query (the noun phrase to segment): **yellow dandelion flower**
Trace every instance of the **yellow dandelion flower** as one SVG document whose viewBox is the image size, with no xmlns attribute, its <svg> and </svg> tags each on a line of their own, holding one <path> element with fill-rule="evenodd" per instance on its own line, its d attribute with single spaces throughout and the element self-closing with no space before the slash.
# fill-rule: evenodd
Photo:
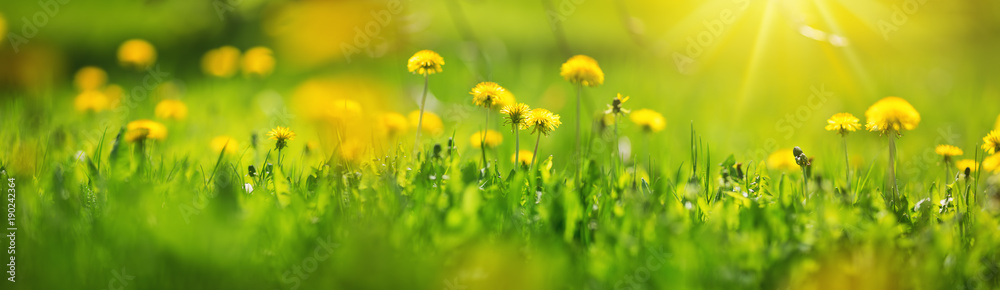
<svg viewBox="0 0 1000 290">
<path fill-rule="evenodd" d="M 982 148 L 989 154 L 994 154 L 1000 152 L 1000 130 L 993 130 L 986 135 L 983 139 L 984 144 L 982 144 Z"/>
<path fill-rule="evenodd" d="M 652 110 L 646 109 L 642 109 L 634 111 L 630 115 L 630 120 L 634 123 L 640 126 L 644 131 L 649 132 L 657 132 L 665 128 L 666 122 L 663 116 L 659 113 Z"/>
<path fill-rule="evenodd" d="M 1000 172 L 1000 154 L 995 154 L 985 158 L 982 163 L 982 167 L 985 171 L 994 172 Z"/>
<path fill-rule="evenodd" d="M 235 138 L 228 136 L 219 136 L 212 139 L 210 143 L 210 146 L 214 152 L 222 152 L 224 149 L 226 153 L 235 153 L 239 146 L 239 145 Z"/>
<path fill-rule="evenodd" d="M 619 92 L 616 97 L 612 99 L 612 103 L 607 105 L 608 109 L 604 113 L 607 115 L 612 115 L 627 114 L 631 112 L 626 109 L 622 108 L 622 104 L 628 101 L 631 98 L 628 96 L 624 96 Z"/>
<path fill-rule="evenodd" d="M 873 104 L 865 113 L 867 121 L 866 129 L 873 132 L 879 132 L 882 134 L 893 132 L 900 134 L 905 130 L 912 130 L 916 128 L 920 121 L 920 116 L 913 106 L 904 99 L 897 97 L 886 97 Z"/>
<path fill-rule="evenodd" d="M 388 113 L 382 114 L 379 118 L 379 127 L 382 133 L 383 134 L 390 137 L 395 137 L 406 133 L 410 126 L 406 117 L 401 114 L 392 112 L 394 113 Z"/>
<path fill-rule="evenodd" d="M 81 93 L 74 99 L 74 107 L 77 111 L 84 112 L 90 111 L 95 112 L 100 112 L 109 109 L 112 103 L 108 99 L 105 94 L 99 91 L 89 90 Z"/>
<path fill-rule="evenodd" d="M 979 166 L 980 165 L 975 162 L 975 160 L 969 159 L 965 159 L 961 160 L 955 162 L 956 166 L 957 167 L 959 171 L 963 171 L 967 168 L 974 172 L 978 170 Z"/>
<path fill-rule="evenodd" d="M 442 57 L 436 52 L 429 50 L 421 50 L 416 53 L 408 60 L 407 67 L 409 72 L 419 74 L 432 74 L 442 72 L 442 67 L 445 63 Z"/>
<path fill-rule="evenodd" d="M 335 122 L 342 123 L 358 119 L 362 112 L 361 104 L 353 100 L 345 99 L 337 99 L 329 102 L 327 105 L 326 111 L 328 120 Z"/>
<path fill-rule="evenodd" d="M 533 159 L 533 152 L 528 150 L 520 150 L 518 154 L 512 154 L 511 159 L 511 161 L 516 163 L 522 166 L 529 166 Z M 520 160 L 515 160 L 518 159 Z"/>
<path fill-rule="evenodd" d="M 240 50 L 232 46 L 224 46 L 219 48 L 210 50 L 202 57 L 201 67 L 204 73 L 211 76 L 226 78 L 233 76 L 237 71 L 239 67 L 240 54 L 241 54 Z"/>
<path fill-rule="evenodd" d="M 268 48 L 259 46 L 247 50 L 242 59 L 241 66 L 245 75 L 261 77 L 265 77 L 271 74 L 275 66 L 275 59 L 272 51 Z"/>
<path fill-rule="evenodd" d="M 505 89 L 499 85 L 493 82 L 481 82 L 472 89 L 470 93 L 473 97 L 473 101 L 475 105 L 487 108 L 494 108 L 498 103 L 499 98 L 501 97 Z"/>
<path fill-rule="evenodd" d="M 837 113 L 827 120 L 828 124 L 825 127 L 826 130 L 831 131 L 835 131 L 842 135 L 855 131 L 861 127 L 859 123 L 859 119 L 853 115 L 849 113 Z"/>
<path fill-rule="evenodd" d="M 470 142 L 474 148 L 482 148 L 482 144 L 485 143 L 487 148 L 494 148 L 498 146 L 503 142 L 503 136 L 499 132 L 492 130 L 486 130 L 485 133 L 483 131 L 479 131 L 473 134 L 470 138 Z"/>
<path fill-rule="evenodd" d="M 545 109 L 536 108 L 536 109 L 531 110 L 526 121 L 527 126 L 533 128 L 532 133 L 540 133 L 546 135 L 548 135 L 561 125 L 560 116 Z"/>
<path fill-rule="evenodd" d="M 139 70 L 144 70 L 152 66 L 155 62 L 157 57 L 157 53 L 153 45 L 146 41 L 141 39 L 132 39 L 126 41 L 119 46 L 118 53 L 118 62 L 124 67 Z"/>
<path fill-rule="evenodd" d="M 95 66 L 86 66 L 77 71 L 74 77 L 74 84 L 79 91 L 98 90 L 105 86 L 107 79 L 107 73 L 102 69 Z"/>
<path fill-rule="evenodd" d="M 531 110 L 528 105 L 521 103 L 515 103 L 517 104 L 508 105 L 502 108 L 500 112 L 505 115 L 506 120 L 505 121 L 506 124 L 511 124 L 515 128 L 519 130 L 526 129 L 527 127 L 527 123 L 526 121 Z"/>
<path fill-rule="evenodd" d="M 125 140 L 129 142 L 141 142 L 147 139 L 164 140 L 167 135 L 167 128 L 162 124 L 154 121 L 142 119 L 130 122 L 126 126 Z"/>
<path fill-rule="evenodd" d="M 604 80 L 604 74 L 596 60 L 588 56 L 582 55 L 577 55 L 572 57 L 561 65 L 560 75 L 570 82 L 576 84 L 580 84 L 592 87 L 603 84 Z"/>
<path fill-rule="evenodd" d="M 276 147 L 279 151 L 287 146 L 287 141 L 294 140 L 296 135 L 290 128 L 278 126 L 276 128 L 271 130 L 266 134 L 271 137 L 268 139 L 276 140 Z"/>
<path fill-rule="evenodd" d="M 157 118 L 164 119 L 182 120 L 186 118 L 188 114 L 188 109 L 185 103 L 179 100 L 173 99 L 166 99 L 159 102 L 156 106 L 154 111 Z"/>
<path fill-rule="evenodd" d="M 338 155 L 341 160 L 354 164 L 356 164 L 364 160 L 365 155 L 368 151 L 368 146 L 359 140 L 355 139 L 348 139 L 343 142 L 338 148 Z"/>
<path fill-rule="evenodd" d="M 495 101 L 494 108 L 502 108 L 506 106 L 516 104 L 516 97 L 508 89 L 504 89 L 499 96 Z"/>
<path fill-rule="evenodd" d="M 946 158 L 963 155 L 964 154 L 963 150 L 955 146 L 951 145 L 938 145 L 935 149 L 935 153 L 942 156 Z"/>
<path fill-rule="evenodd" d="M 440 117 L 434 113 L 430 112 L 424 112 L 421 127 L 422 132 L 430 135 L 435 136 L 440 135 L 443 131 L 443 123 Z M 412 127 L 417 127 L 418 120 L 420 116 L 419 110 L 414 110 L 408 114 L 408 118 Z"/>
<path fill-rule="evenodd" d="M 774 152 L 768 156 L 767 163 L 767 167 L 772 170 L 779 170 L 788 172 L 800 169 L 795 160 L 792 149 L 781 149 Z"/>
</svg>

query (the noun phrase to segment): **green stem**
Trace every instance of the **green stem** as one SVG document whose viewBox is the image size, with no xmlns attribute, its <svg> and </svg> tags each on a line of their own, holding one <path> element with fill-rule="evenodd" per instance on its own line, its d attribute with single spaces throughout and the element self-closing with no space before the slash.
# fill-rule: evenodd
<svg viewBox="0 0 1000 290">
<path fill-rule="evenodd" d="M 484 171 L 488 171 L 489 170 L 485 170 L 487 166 L 486 149 L 486 144 L 485 142 L 486 138 L 486 134 L 488 130 L 489 118 L 489 108 L 486 108 L 485 126 L 481 136 L 481 141 L 480 146 L 482 154 L 482 159 Z"/>
<path fill-rule="evenodd" d="M 576 127 L 575 146 L 577 166 L 576 171 L 576 176 L 577 182 L 579 182 L 581 173 L 582 161 L 581 146 L 580 142 L 581 128 L 581 108 L 582 96 L 581 98 L 582 90 L 582 83 L 577 85 L 576 122 Z"/>
<path fill-rule="evenodd" d="M 422 121 L 425 109 L 426 98 L 428 91 L 428 84 L 429 74 L 424 74 L 425 79 L 423 92 L 420 105 L 420 114 L 418 117 L 418 123 L 416 129 L 416 133 L 413 152 L 415 152 L 419 149 L 420 132 L 422 128 Z"/>
<path fill-rule="evenodd" d="M 846 178 L 845 181 L 846 183 L 845 188 L 845 192 L 849 191 L 851 187 L 850 171 L 851 171 L 850 165 L 850 161 L 849 159 L 846 133 L 842 135 L 843 146 L 845 154 L 845 174 Z"/>
<path fill-rule="evenodd" d="M 889 155 L 888 176 L 891 188 L 890 187 L 891 200 L 890 200 L 893 210 L 895 210 L 895 204 L 899 196 L 897 182 L 896 183 L 895 166 L 896 147 L 895 144 L 895 132 L 890 132 L 888 135 L 889 151 Z"/>
<path fill-rule="evenodd" d="M 529 170 L 532 170 L 534 167 L 535 162 L 537 158 L 537 152 L 542 134 L 541 132 L 538 132 L 538 136 L 536 140 L 536 144 L 533 151 L 532 160 L 530 167 L 529 165 Z"/>
<path fill-rule="evenodd" d="M 515 156 L 514 163 L 515 169 L 519 169 L 520 168 L 519 155 L 519 131 L 517 126 L 519 126 L 516 124 L 512 124 L 514 130 L 515 140 Z"/>
</svg>

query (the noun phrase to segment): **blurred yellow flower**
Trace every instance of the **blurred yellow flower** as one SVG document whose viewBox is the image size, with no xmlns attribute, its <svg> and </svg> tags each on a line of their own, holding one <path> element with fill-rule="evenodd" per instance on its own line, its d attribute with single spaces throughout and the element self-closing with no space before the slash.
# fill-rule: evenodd
<svg viewBox="0 0 1000 290">
<path fill-rule="evenodd" d="M 644 131 L 649 132 L 657 132 L 665 128 L 666 122 L 663 116 L 659 113 L 652 110 L 646 109 L 641 109 L 635 111 L 630 114 L 630 120 L 641 127 Z"/>
<path fill-rule="evenodd" d="M 409 124 L 407 118 L 398 113 L 392 112 L 390 113 L 386 113 L 381 115 L 379 119 L 379 127 L 382 133 L 387 136 L 391 137 L 395 137 L 406 133 L 409 128 Z"/>
<path fill-rule="evenodd" d="M 789 171 L 793 171 L 799 169 L 799 167 L 796 163 L 793 153 L 793 149 L 781 149 L 776 151 L 769 155 L 766 164 L 768 168 L 774 170 Z"/>
<path fill-rule="evenodd" d="M 129 142 L 140 142 L 149 139 L 161 140 L 165 139 L 167 135 L 167 129 L 163 124 L 153 121 L 143 119 L 130 122 L 126 126 L 125 140 Z"/>
<path fill-rule="evenodd" d="M 502 108 L 506 106 L 511 105 L 516 103 L 516 98 L 510 91 L 505 88 L 499 95 L 494 102 L 494 108 Z"/>
<path fill-rule="evenodd" d="M 904 99 L 897 97 L 887 97 L 880 100 L 874 104 L 866 111 L 865 115 L 867 120 L 866 129 L 873 132 L 879 132 L 882 134 L 893 132 L 900 134 L 905 130 L 912 130 L 916 128 L 920 121 L 920 116 L 913 106 Z"/>
<path fill-rule="evenodd" d="M 361 161 L 367 151 L 367 147 L 361 142 L 355 139 L 348 139 L 341 144 L 338 149 L 338 154 L 341 160 L 352 163 L 357 163 Z"/>
<path fill-rule="evenodd" d="M 242 69 L 245 75 L 261 77 L 265 77 L 271 74 L 275 66 L 275 59 L 272 52 L 269 48 L 258 46 L 247 50 L 243 57 L 241 65 L 242 65 Z"/>
<path fill-rule="evenodd" d="M 239 146 L 237 140 L 229 136 L 219 136 L 212 139 L 210 143 L 210 147 L 212 148 L 214 152 L 220 152 L 224 149 L 226 153 L 235 153 Z"/>
<path fill-rule="evenodd" d="M 74 101 L 74 107 L 77 111 L 84 112 L 88 111 L 99 112 L 109 109 L 112 103 L 108 99 L 102 92 L 94 90 L 88 90 L 77 95 Z"/>
<path fill-rule="evenodd" d="M 345 123 L 349 121 L 358 119 L 362 111 L 361 105 L 356 101 L 348 99 L 336 99 L 329 102 L 327 110 L 327 117 L 331 120 L 335 122 Z"/>
<path fill-rule="evenodd" d="M 995 154 L 985 158 L 982 163 L 982 166 L 985 171 L 996 172 L 1000 172 L 1000 154 Z"/>
<path fill-rule="evenodd" d="M 74 84 L 79 91 L 98 90 L 105 86 L 107 79 L 107 73 L 102 69 L 95 66 L 86 66 L 77 71 L 74 78 Z"/>
<path fill-rule="evenodd" d="M 577 55 L 572 57 L 561 65 L 560 75 L 570 82 L 576 84 L 580 84 L 592 87 L 603 84 L 604 80 L 604 74 L 596 60 L 588 56 L 582 55 Z"/>
<path fill-rule="evenodd" d="M 520 150 L 518 154 L 512 154 L 511 159 L 512 162 L 516 162 L 518 164 L 522 166 L 529 166 L 532 161 L 533 157 L 533 152 L 529 150 Z M 520 160 L 515 160 L 515 158 L 519 159 Z"/>
<path fill-rule="evenodd" d="M 422 132 L 430 135 L 435 136 L 440 135 L 443 131 L 443 122 L 439 116 L 432 112 L 424 112 L 423 119 L 421 126 Z M 420 114 L 419 110 L 414 110 L 408 114 L 408 118 L 411 126 L 416 127 L 419 120 Z"/>
<path fill-rule="evenodd" d="M 986 152 L 990 154 L 994 154 L 1000 152 L 1000 130 L 993 130 L 984 137 L 983 138 L 983 142 L 982 147 Z"/>
<path fill-rule="evenodd" d="M 268 139 L 276 140 L 276 149 L 280 151 L 287 146 L 287 141 L 293 140 L 297 136 L 290 128 L 278 126 L 276 128 L 271 130 L 267 134 L 270 138 Z"/>
<path fill-rule="evenodd" d="M 481 82 L 472 89 L 470 93 L 473 97 L 474 104 L 486 108 L 494 108 L 498 103 L 499 98 L 501 97 L 505 89 L 496 83 L 492 82 Z"/>
<path fill-rule="evenodd" d="M 204 73 L 211 76 L 226 78 L 233 76 L 237 71 L 239 67 L 239 61 L 241 52 L 236 48 L 232 46 L 224 46 L 219 48 L 210 50 L 206 52 L 202 59 L 201 66 Z"/>
<path fill-rule="evenodd" d="M 825 129 L 829 131 L 835 131 L 842 135 L 855 131 L 861 127 L 859 123 L 859 119 L 853 115 L 849 113 L 837 113 L 827 120 L 828 124 Z"/>
<path fill-rule="evenodd" d="M 482 148 L 482 144 L 486 143 L 485 144 L 487 148 L 494 148 L 500 145 L 503 140 L 503 136 L 499 132 L 492 130 L 486 130 L 485 133 L 483 131 L 479 131 L 473 134 L 470 138 L 470 142 L 474 148 Z"/>
<path fill-rule="evenodd" d="M 974 161 L 976 160 L 968 159 L 962 159 L 964 160 L 960 160 L 955 163 L 958 170 L 963 171 L 968 168 L 969 169 L 974 172 L 978 170 L 979 165 Z"/>
<path fill-rule="evenodd" d="M 442 57 L 436 52 L 429 50 L 421 50 L 416 53 L 408 60 L 407 67 L 409 72 L 419 74 L 432 74 L 442 72 L 442 67 L 445 63 Z"/>
<path fill-rule="evenodd" d="M 943 156 L 947 158 L 957 156 L 963 155 L 964 154 L 963 150 L 955 146 L 951 145 L 938 145 L 935 149 L 935 153 L 939 155 Z"/>
<path fill-rule="evenodd" d="M 164 119 L 182 120 L 186 118 L 188 113 L 188 109 L 185 103 L 179 100 L 173 99 L 166 99 L 161 101 L 156 105 L 155 110 L 155 114 L 157 118 Z"/>
<path fill-rule="evenodd" d="M 515 128 L 519 130 L 526 129 L 527 127 L 527 123 L 526 121 L 531 110 L 530 110 L 529 106 L 523 103 L 515 103 L 517 104 L 508 105 L 501 109 L 500 113 L 505 115 L 506 119 L 505 123 L 510 124 Z"/>
<path fill-rule="evenodd" d="M 548 135 L 561 125 L 560 116 L 545 109 L 538 108 L 531 110 L 526 121 L 527 126 L 533 128 L 532 133 L 542 133 L 540 134 Z"/>
<path fill-rule="evenodd" d="M 151 43 L 141 39 L 130 39 L 121 44 L 118 50 L 118 61 L 122 67 L 138 70 L 144 70 L 150 67 L 155 63 L 157 56 L 156 50 Z"/>
</svg>

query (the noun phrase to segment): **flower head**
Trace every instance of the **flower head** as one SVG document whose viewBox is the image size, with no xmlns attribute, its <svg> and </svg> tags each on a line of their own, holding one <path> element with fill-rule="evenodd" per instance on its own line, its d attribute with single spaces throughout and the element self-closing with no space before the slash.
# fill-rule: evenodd
<svg viewBox="0 0 1000 290">
<path fill-rule="evenodd" d="M 1000 172 L 1000 154 L 995 154 L 985 158 L 982 162 L 982 168 L 987 171 L 994 172 Z"/>
<path fill-rule="evenodd" d="M 77 111 L 84 112 L 90 111 L 95 112 L 100 112 L 109 109 L 111 105 L 111 102 L 105 94 L 99 91 L 93 90 L 89 90 L 81 93 L 74 99 L 74 107 Z"/>
<path fill-rule="evenodd" d="M 223 150 L 227 153 L 235 153 L 239 145 L 235 138 L 228 136 L 219 136 L 212 139 L 210 143 L 210 147 L 216 152 L 222 152 Z"/>
<path fill-rule="evenodd" d="M 964 171 L 962 170 L 968 169 L 973 172 L 977 171 L 979 167 L 979 163 L 978 165 L 975 160 L 969 159 L 964 159 L 956 162 L 955 164 L 959 171 Z"/>
<path fill-rule="evenodd" d="M 640 126 L 644 131 L 649 132 L 657 132 L 665 128 L 666 122 L 663 116 L 659 113 L 652 110 L 646 109 L 641 109 L 635 111 L 630 114 L 631 121 Z"/>
<path fill-rule="evenodd" d="M 287 146 L 287 141 L 294 140 L 296 135 L 290 128 L 278 126 L 275 128 L 268 132 L 269 139 L 277 140 L 276 147 L 279 151 L 280 150 Z"/>
<path fill-rule="evenodd" d="M 226 78 L 233 76 L 239 68 L 240 50 L 232 46 L 224 46 L 219 48 L 210 50 L 202 57 L 201 67 L 204 73 L 211 76 Z"/>
<path fill-rule="evenodd" d="M 983 143 L 982 147 L 986 152 L 990 154 L 994 154 L 1000 151 L 1000 130 L 993 130 L 983 138 Z"/>
<path fill-rule="evenodd" d="M 150 67 L 155 63 L 157 56 L 155 48 L 147 41 L 140 39 L 132 39 L 126 41 L 119 46 L 118 53 L 118 59 L 120 64 L 124 67 L 139 70 L 144 70 Z"/>
<path fill-rule="evenodd" d="M 528 150 L 520 150 L 518 154 L 513 154 L 511 157 L 512 162 L 522 166 L 529 166 L 532 161 L 533 157 L 533 152 Z M 514 159 L 517 158 L 517 160 Z"/>
<path fill-rule="evenodd" d="M 439 135 L 443 133 L 443 123 L 440 117 L 436 114 L 432 112 L 424 111 L 423 117 L 422 124 L 420 124 L 422 132 L 434 136 Z M 417 127 L 417 123 L 420 121 L 419 118 L 420 114 L 419 110 L 414 110 L 408 114 L 408 118 L 412 127 Z"/>
<path fill-rule="evenodd" d="M 383 134 L 387 136 L 392 137 L 398 136 L 406 133 L 409 128 L 409 124 L 407 118 L 400 114 L 392 112 L 383 114 L 379 117 L 378 124 L 380 129 Z"/>
<path fill-rule="evenodd" d="M 174 99 L 166 99 L 159 102 L 155 108 L 155 114 L 158 118 L 163 119 L 184 120 L 187 116 L 188 112 L 188 108 L 182 101 Z"/>
<path fill-rule="evenodd" d="M 499 98 L 501 98 L 505 89 L 499 85 L 493 82 L 481 82 L 472 89 L 470 93 L 473 97 L 473 102 L 477 105 L 488 109 L 493 108 L 498 104 Z"/>
<path fill-rule="evenodd" d="M 167 134 L 167 128 L 162 124 L 154 121 L 142 119 L 130 122 L 126 126 L 125 140 L 129 142 L 141 142 L 147 139 L 164 140 Z"/>
<path fill-rule="evenodd" d="M 873 132 L 879 132 L 882 134 L 893 132 L 897 134 L 901 134 L 903 130 L 911 130 L 916 128 L 920 121 L 920 116 L 913 106 L 904 99 L 897 97 L 887 97 L 880 100 L 874 104 L 866 111 L 865 115 L 867 120 L 866 129 Z"/>
<path fill-rule="evenodd" d="M 494 148 L 498 146 L 503 142 L 503 136 L 499 132 L 492 130 L 488 130 L 484 131 L 479 131 L 473 134 L 470 138 L 470 142 L 474 148 L 482 148 L 482 144 L 485 144 L 487 148 Z"/>
<path fill-rule="evenodd" d="M 844 135 L 850 132 L 855 131 L 861 127 L 859 123 L 859 119 L 853 115 L 849 113 L 837 113 L 827 120 L 828 124 L 825 127 L 826 130 L 831 131 L 835 131 L 839 134 Z"/>
<path fill-rule="evenodd" d="M 261 77 L 265 77 L 271 74 L 275 66 L 275 59 L 271 50 L 266 47 L 258 46 L 247 50 L 243 57 L 241 64 L 242 69 L 245 75 Z"/>
<path fill-rule="evenodd" d="M 560 116 L 551 112 L 551 111 L 544 109 L 538 108 L 531 110 L 526 121 L 527 126 L 533 128 L 533 133 L 540 133 L 546 135 L 548 135 L 561 125 Z"/>
<path fill-rule="evenodd" d="M 442 72 L 442 67 L 445 63 L 442 57 L 436 52 L 429 50 L 421 50 L 416 53 L 408 60 L 407 67 L 409 72 L 419 74 L 432 74 Z"/>
<path fill-rule="evenodd" d="M 504 89 L 500 94 L 498 98 L 496 99 L 493 108 L 500 108 L 517 103 L 514 95 L 508 90 Z"/>
<path fill-rule="evenodd" d="M 505 115 L 506 120 L 505 121 L 506 124 L 511 124 L 515 130 L 527 129 L 527 123 L 526 121 L 531 110 L 528 105 L 521 103 L 517 103 L 515 104 L 508 105 L 501 109 L 500 113 Z"/>
<path fill-rule="evenodd" d="M 77 71 L 74 77 L 74 84 L 79 91 L 100 90 L 106 84 L 107 78 L 106 72 L 101 68 L 94 66 L 86 66 Z"/>
<path fill-rule="evenodd" d="M 628 101 L 630 98 L 628 95 L 623 97 L 621 93 L 618 93 L 616 97 L 612 100 L 611 104 L 607 105 L 608 109 L 605 112 L 605 114 L 617 115 L 630 113 L 630 111 L 626 109 L 622 108 L 622 104 Z"/>
<path fill-rule="evenodd" d="M 935 149 L 935 153 L 944 157 L 947 159 L 951 159 L 949 157 L 960 156 L 964 154 L 963 150 L 955 146 L 951 145 L 938 145 Z"/>
<path fill-rule="evenodd" d="M 361 141 L 357 139 L 348 139 L 339 146 L 338 150 L 338 154 L 341 160 L 352 163 L 358 163 L 364 157 L 368 150 L 367 146 Z"/>
<path fill-rule="evenodd" d="M 776 151 L 769 155 L 766 164 L 769 169 L 775 170 L 788 171 L 792 171 L 798 169 L 798 165 L 796 164 L 796 160 L 792 149 L 781 149 Z"/>
<path fill-rule="evenodd" d="M 580 84 L 592 87 L 603 84 L 604 80 L 604 74 L 596 60 L 588 56 L 582 55 L 577 55 L 572 57 L 561 65 L 560 74 L 562 76 L 568 81 L 575 84 Z"/>
</svg>

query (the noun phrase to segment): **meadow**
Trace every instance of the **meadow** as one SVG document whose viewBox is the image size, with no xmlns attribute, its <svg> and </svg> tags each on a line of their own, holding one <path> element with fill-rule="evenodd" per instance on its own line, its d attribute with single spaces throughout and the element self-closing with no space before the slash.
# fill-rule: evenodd
<svg viewBox="0 0 1000 290">
<path fill-rule="evenodd" d="M 0 163 L 8 213 L 5 289 L 1000 289 L 1000 94 L 996 81 L 996 4 L 964 3 L 722 1 L 667 3 L 648 1 L 426 1 L 246 1 L 189 1 L 26 4 L 0 3 L 0 37 L 12 43 L 0 47 Z M 27 35 L 24 26 L 56 6 L 36 35 Z"/>
</svg>

